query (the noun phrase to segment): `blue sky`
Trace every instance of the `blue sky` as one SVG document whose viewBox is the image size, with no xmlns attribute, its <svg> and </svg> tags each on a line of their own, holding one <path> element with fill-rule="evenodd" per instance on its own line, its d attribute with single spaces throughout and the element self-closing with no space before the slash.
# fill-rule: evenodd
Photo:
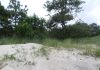
<svg viewBox="0 0 100 70">
<path fill-rule="evenodd" d="M 93 23 L 94 22 L 100 25 L 100 0 L 83 0 L 86 2 L 83 6 L 83 10 L 85 11 L 80 12 L 76 18 L 75 20 L 80 19 L 81 19 L 86 22 L 89 23 Z M 26 5 L 27 5 L 29 10 L 28 11 L 28 15 L 33 15 L 35 12 L 38 16 L 42 17 L 47 18 L 49 18 L 45 15 L 49 14 L 45 11 L 47 10 L 43 8 L 43 4 L 48 0 L 20 0 L 21 4 Z M 4 5 L 6 8 L 9 2 L 9 0 L 0 0 L 3 6 Z M 73 23 L 73 22 L 74 21 L 70 22 Z"/>
</svg>

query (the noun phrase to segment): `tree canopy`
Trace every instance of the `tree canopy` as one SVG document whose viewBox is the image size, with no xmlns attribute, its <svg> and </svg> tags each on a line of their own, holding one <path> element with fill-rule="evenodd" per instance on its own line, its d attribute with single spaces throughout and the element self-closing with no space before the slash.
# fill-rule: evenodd
<svg viewBox="0 0 100 70">
<path fill-rule="evenodd" d="M 52 24 L 56 23 L 57 26 L 57 23 L 60 23 L 62 27 L 63 28 L 64 28 L 68 20 L 69 21 L 74 19 L 73 13 L 76 12 L 74 13 L 80 12 L 82 8 L 81 5 L 83 2 L 84 4 L 84 1 L 78 0 L 54 0 L 50 1 L 47 1 L 44 5 L 47 10 L 47 11 L 51 12 L 54 11 L 54 14 L 51 18 L 51 22 L 54 22 Z"/>
<path fill-rule="evenodd" d="M 4 36 L 8 36 L 23 37 L 31 39 L 32 38 L 44 39 L 45 38 L 54 38 L 59 39 L 74 38 L 85 37 L 89 37 L 93 36 L 100 35 L 100 26 L 95 23 L 89 24 L 83 21 L 79 20 L 73 24 L 67 25 L 67 22 L 74 19 L 75 18 L 74 15 L 75 15 L 81 11 L 82 9 L 81 4 L 85 3 L 83 2 L 85 1 L 77 0 L 57 0 L 47 1 L 44 5 L 47 10 L 48 11 L 50 16 L 50 20 L 47 21 L 43 18 L 41 18 L 35 14 L 32 16 L 28 16 L 27 13 L 28 10 L 26 4 L 25 6 L 21 5 L 19 0 L 9 0 L 9 5 L 7 9 L 0 3 L 0 37 Z"/>
<path fill-rule="evenodd" d="M 24 8 L 21 8 L 24 6 L 20 4 L 20 1 L 16 0 L 10 0 L 9 4 L 8 9 L 10 12 L 10 18 L 11 22 L 15 24 L 15 26 L 23 20 L 24 20 L 27 14 L 27 9 L 28 11 L 26 4 Z"/>
</svg>

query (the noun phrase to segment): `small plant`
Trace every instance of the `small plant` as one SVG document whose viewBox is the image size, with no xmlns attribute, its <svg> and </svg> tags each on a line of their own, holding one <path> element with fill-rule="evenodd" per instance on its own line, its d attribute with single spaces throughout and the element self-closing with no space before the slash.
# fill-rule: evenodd
<svg viewBox="0 0 100 70">
<path fill-rule="evenodd" d="M 45 56 L 49 55 L 47 53 L 47 52 L 46 48 L 42 47 L 40 50 L 41 54 Z"/>
<path fill-rule="evenodd" d="M 98 48 L 94 48 L 90 47 L 92 48 L 86 48 L 84 53 L 82 54 L 86 55 L 90 55 L 96 57 L 100 57 L 100 49 Z"/>
<path fill-rule="evenodd" d="M 4 55 L 3 61 L 4 60 L 15 60 L 16 58 L 14 55 L 14 54 L 10 55 Z"/>
<path fill-rule="evenodd" d="M 49 54 L 48 49 L 47 47 L 43 47 L 41 48 L 36 52 L 34 53 L 38 56 L 44 56 L 48 57 Z"/>
<path fill-rule="evenodd" d="M 96 49 L 94 53 L 95 57 L 100 57 L 100 49 Z"/>
</svg>

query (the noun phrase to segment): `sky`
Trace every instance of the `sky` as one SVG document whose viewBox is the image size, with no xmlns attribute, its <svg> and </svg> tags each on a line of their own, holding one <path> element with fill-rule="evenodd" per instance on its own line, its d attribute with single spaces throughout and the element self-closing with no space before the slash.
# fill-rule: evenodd
<svg viewBox="0 0 100 70">
<path fill-rule="evenodd" d="M 75 23 L 73 22 L 79 19 L 80 19 L 87 23 L 96 23 L 100 25 L 100 0 L 84 0 L 86 3 L 82 5 L 83 7 L 83 11 L 80 12 L 74 20 L 74 21 L 69 22 L 71 23 Z M 34 13 L 40 17 L 46 18 L 47 20 L 48 16 L 47 18 L 48 11 L 47 13 L 46 9 L 43 8 L 43 4 L 48 0 L 20 0 L 21 4 L 23 5 L 27 5 L 28 9 L 28 15 L 30 16 L 34 14 Z M 8 6 L 9 0 L 0 0 L 3 6 L 4 5 L 6 8 Z"/>
</svg>

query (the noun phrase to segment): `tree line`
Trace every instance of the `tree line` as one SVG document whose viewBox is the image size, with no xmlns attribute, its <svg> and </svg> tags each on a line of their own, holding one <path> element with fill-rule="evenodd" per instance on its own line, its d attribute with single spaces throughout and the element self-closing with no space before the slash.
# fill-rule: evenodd
<svg viewBox="0 0 100 70">
<path fill-rule="evenodd" d="M 0 37 L 5 36 L 9 37 L 8 36 L 12 37 L 13 36 L 22 37 L 26 37 L 31 39 L 32 38 L 36 38 L 43 39 L 47 37 L 51 38 L 62 39 L 71 38 L 88 37 L 95 36 L 100 34 L 100 26 L 95 23 L 89 24 L 88 24 L 84 22 L 79 20 L 74 23 L 76 24 L 73 24 L 67 25 L 68 21 L 72 20 L 74 19 L 74 15 L 77 15 L 77 13 L 81 12 L 82 8 L 82 6 L 80 6 L 86 2 L 79 0 L 57 0 L 47 1 L 44 5 L 45 9 L 47 10 L 49 14 L 47 14 L 51 17 L 47 21 L 43 18 L 38 17 L 35 13 L 33 16 L 28 16 L 27 13 L 28 10 L 27 5 L 24 6 L 20 4 L 20 1 L 16 0 L 10 0 L 9 3 L 8 7 L 6 9 L 1 3 L 0 1 Z"/>
</svg>

